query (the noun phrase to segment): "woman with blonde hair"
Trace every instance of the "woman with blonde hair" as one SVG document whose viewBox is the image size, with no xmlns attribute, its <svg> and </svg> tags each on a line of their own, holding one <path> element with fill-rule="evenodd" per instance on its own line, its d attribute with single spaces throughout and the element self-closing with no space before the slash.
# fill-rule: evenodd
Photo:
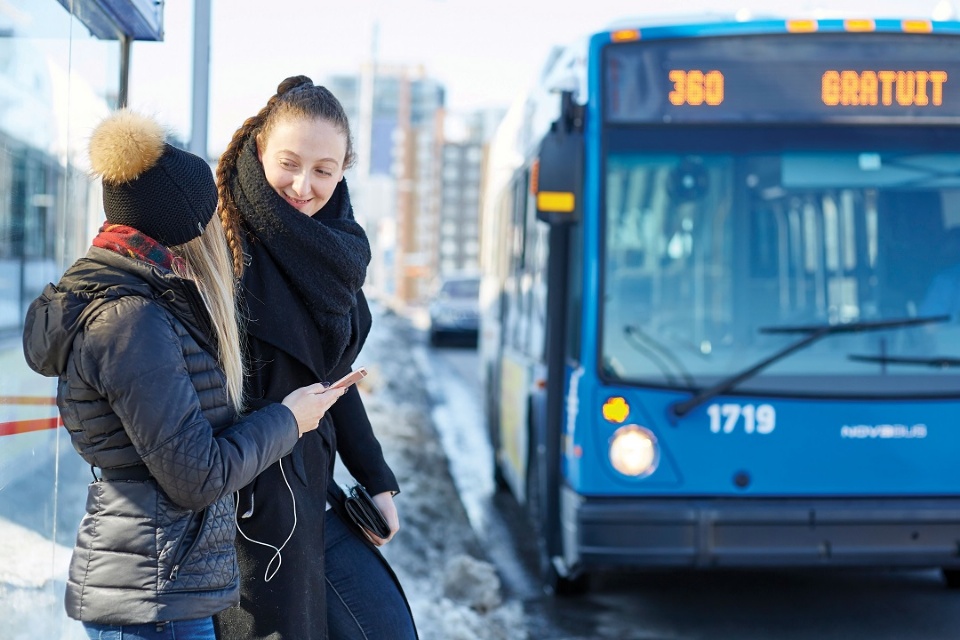
<svg viewBox="0 0 960 640">
<path fill-rule="evenodd" d="M 91 638 L 106 640 L 213 640 L 213 615 L 239 602 L 239 575 L 234 544 L 236 491 L 292 449 L 303 435 L 312 432 L 343 392 L 315 381 L 252 413 L 243 414 L 244 367 L 239 339 L 230 254 L 215 211 L 217 199 L 212 173 L 205 160 L 165 143 L 165 132 L 155 120 L 124 110 L 113 114 L 95 128 L 90 143 L 91 166 L 102 180 L 105 221 L 86 256 L 78 260 L 30 305 L 24 325 L 23 346 L 28 365 L 43 375 L 58 377 L 57 405 L 74 446 L 94 474 L 69 569 L 65 602 L 68 615 L 82 622 Z"/>
</svg>

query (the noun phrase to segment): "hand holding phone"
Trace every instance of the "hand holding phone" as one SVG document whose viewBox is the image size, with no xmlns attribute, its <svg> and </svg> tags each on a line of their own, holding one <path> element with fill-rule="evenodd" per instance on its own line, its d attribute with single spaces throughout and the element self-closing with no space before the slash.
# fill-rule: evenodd
<svg viewBox="0 0 960 640">
<path fill-rule="evenodd" d="M 354 384 L 367 375 L 367 370 L 363 367 L 359 367 L 359 368 L 349 373 L 331 385 L 331 388 L 337 388 L 341 387 L 346 388 Z"/>
</svg>

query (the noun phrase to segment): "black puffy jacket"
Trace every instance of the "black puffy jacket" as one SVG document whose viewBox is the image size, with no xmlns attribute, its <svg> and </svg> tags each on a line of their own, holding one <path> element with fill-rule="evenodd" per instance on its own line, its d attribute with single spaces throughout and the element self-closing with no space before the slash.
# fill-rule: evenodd
<svg viewBox="0 0 960 640">
<path fill-rule="evenodd" d="M 207 617 L 239 602 L 239 579 L 235 548 L 235 492 L 294 447 L 299 435 L 293 412 L 278 402 L 237 420 L 226 394 L 225 378 L 215 356 L 208 316 L 194 284 L 159 268 L 94 246 L 65 273 L 57 286 L 49 285 L 29 308 L 24 327 L 24 350 L 27 362 L 37 373 L 59 377 L 57 404 L 75 448 L 88 464 L 103 469 L 105 477 L 150 475 L 145 479 L 95 481 L 89 486 L 86 513 L 80 525 L 68 576 L 66 604 L 68 615 L 79 620 L 119 625 Z"/>
</svg>

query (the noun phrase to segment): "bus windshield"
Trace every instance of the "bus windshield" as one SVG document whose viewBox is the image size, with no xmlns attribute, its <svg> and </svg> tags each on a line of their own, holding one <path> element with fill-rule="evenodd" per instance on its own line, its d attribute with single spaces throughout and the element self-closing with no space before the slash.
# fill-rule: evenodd
<svg viewBox="0 0 960 640">
<path fill-rule="evenodd" d="M 806 327 L 891 320 L 891 328 L 867 331 L 838 331 L 780 359 L 738 384 L 736 392 L 865 397 L 960 395 L 960 154 L 957 145 L 907 127 L 864 127 L 853 136 L 848 128 L 758 127 L 656 127 L 611 129 L 606 135 L 600 363 L 604 377 L 617 381 L 684 389 L 705 388 L 748 369 L 800 339 Z M 938 317 L 936 321 L 894 324 L 902 319 Z"/>
</svg>

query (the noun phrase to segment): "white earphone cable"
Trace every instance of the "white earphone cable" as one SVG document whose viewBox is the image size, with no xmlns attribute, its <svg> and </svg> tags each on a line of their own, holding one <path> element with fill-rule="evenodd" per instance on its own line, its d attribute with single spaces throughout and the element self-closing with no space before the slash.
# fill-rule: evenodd
<svg viewBox="0 0 960 640">
<path fill-rule="evenodd" d="M 282 477 L 290 495 L 293 507 L 293 525 L 291 531 L 281 545 L 278 548 L 271 544 L 254 539 L 248 536 L 241 528 L 237 514 L 239 507 L 239 493 L 235 493 L 235 500 L 236 504 L 235 513 L 235 522 L 238 532 L 248 541 L 274 550 L 274 554 L 271 558 L 267 565 L 264 576 L 265 582 L 269 582 L 276 575 L 282 563 L 281 551 L 291 539 L 297 525 L 296 500 L 291 486 L 286 476 L 283 466 L 283 459 L 281 458 L 279 464 Z M 271 571 L 271 568 L 276 560 L 276 565 Z"/>
</svg>

